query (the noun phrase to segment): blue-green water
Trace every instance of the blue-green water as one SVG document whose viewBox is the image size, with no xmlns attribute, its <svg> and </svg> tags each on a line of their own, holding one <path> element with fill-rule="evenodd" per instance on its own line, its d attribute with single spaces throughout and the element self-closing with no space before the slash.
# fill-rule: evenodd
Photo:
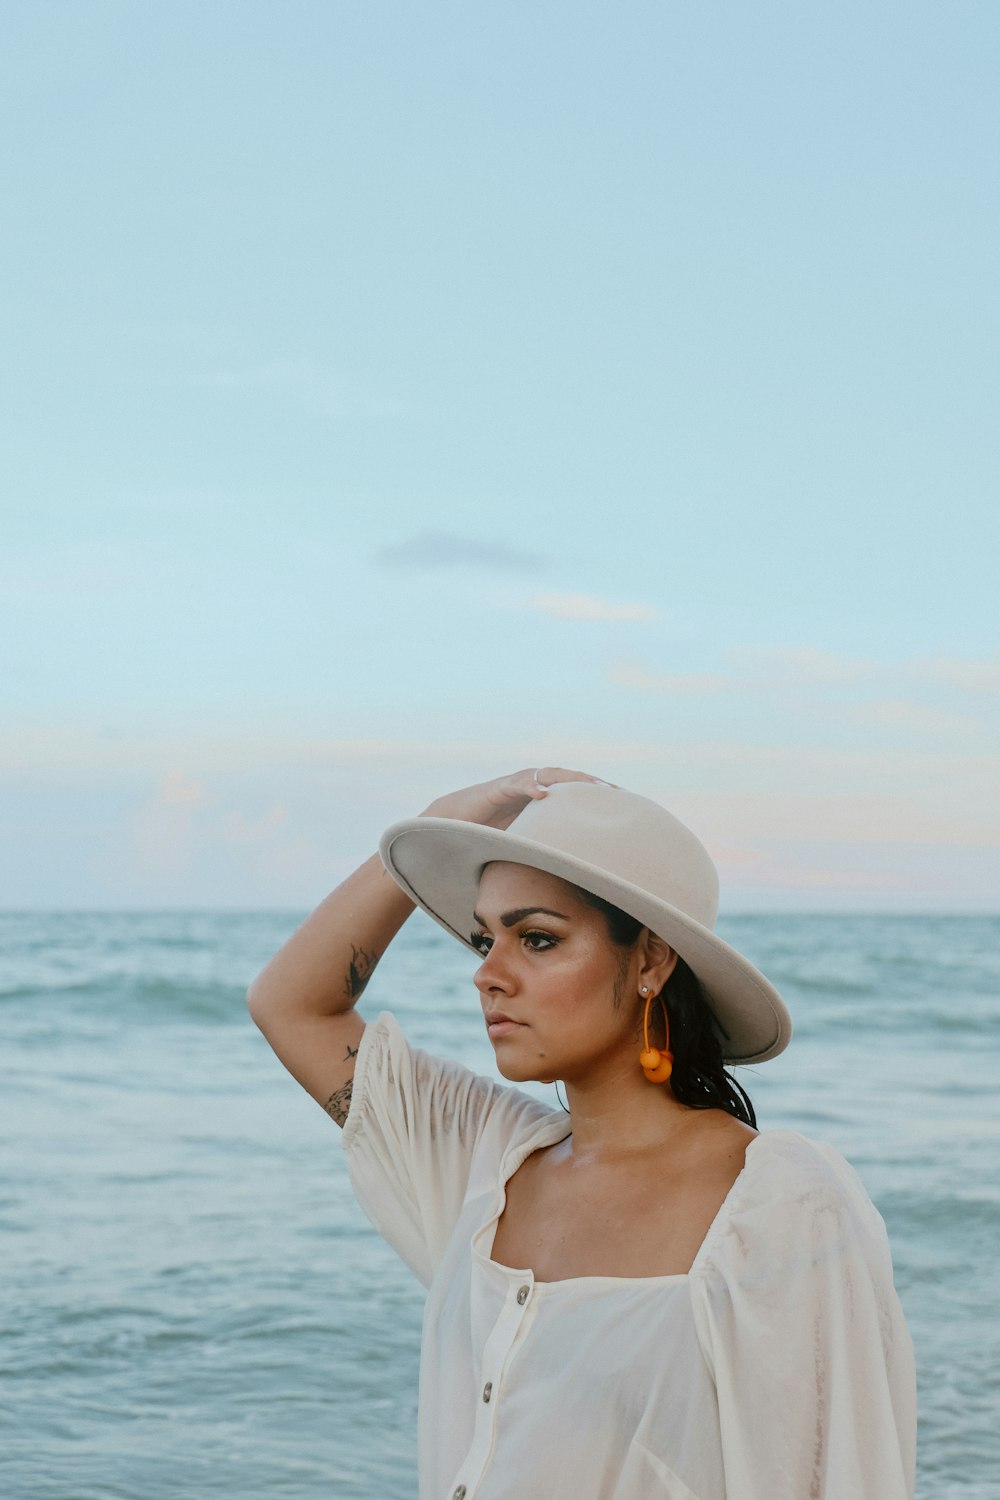
<svg viewBox="0 0 1000 1500">
<path fill-rule="evenodd" d="M 0 914 L 0 1048 L 0 1493 L 9 1500 L 195 1500 L 213 1495 L 265 1500 L 415 1500 L 415 1415 L 422 1291 L 365 1223 L 350 1195 L 335 1126 L 283 1071 L 250 1021 L 243 1002 L 247 983 L 301 919 L 299 914 Z M 1000 1489 L 1000 921 L 989 917 L 730 917 L 719 929 L 773 977 L 792 1008 L 797 1036 L 782 1058 L 738 1075 L 755 1101 L 762 1128 L 788 1126 L 834 1143 L 855 1163 L 889 1226 L 899 1289 L 918 1352 L 921 1415 L 918 1494 L 922 1500 L 998 1500 Z M 418 913 L 390 950 L 364 995 L 364 1014 L 393 1009 L 414 1042 L 492 1073 L 492 1057 L 470 977 L 476 961 Z"/>
</svg>

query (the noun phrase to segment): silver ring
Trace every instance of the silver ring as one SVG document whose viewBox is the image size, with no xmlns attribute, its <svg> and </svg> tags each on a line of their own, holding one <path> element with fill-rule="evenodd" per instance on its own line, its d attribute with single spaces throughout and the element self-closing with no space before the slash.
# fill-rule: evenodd
<svg viewBox="0 0 1000 1500">
<path fill-rule="evenodd" d="M 544 786 L 545 784 L 540 782 L 538 773 L 540 768 L 535 768 L 533 775 L 533 779 L 536 784 L 540 786 Z"/>
</svg>

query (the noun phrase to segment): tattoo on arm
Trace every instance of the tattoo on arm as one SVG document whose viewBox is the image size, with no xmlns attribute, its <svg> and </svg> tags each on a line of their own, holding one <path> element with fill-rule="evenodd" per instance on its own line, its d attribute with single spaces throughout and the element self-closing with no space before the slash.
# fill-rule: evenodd
<svg viewBox="0 0 1000 1500">
<path fill-rule="evenodd" d="M 346 992 L 349 998 L 357 999 L 363 991 L 377 962 L 377 955 L 373 952 L 368 952 L 352 944 L 352 955 L 346 978 Z"/>
<path fill-rule="evenodd" d="M 353 1079 L 340 1089 L 333 1093 L 323 1107 L 339 1126 L 343 1127 L 347 1119 L 352 1095 Z"/>
<path fill-rule="evenodd" d="M 353 1048 L 348 1044 L 344 1061 L 348 1061 L 349 1059 L 358 1055 L 359 1048 Z"/>
</svg>

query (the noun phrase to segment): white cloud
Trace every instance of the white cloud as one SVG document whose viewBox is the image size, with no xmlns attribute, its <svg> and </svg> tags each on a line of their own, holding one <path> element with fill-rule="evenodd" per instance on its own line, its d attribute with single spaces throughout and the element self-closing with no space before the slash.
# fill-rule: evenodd
<svg viewBox="0 0 1000 1500">
<path fill-rule="evenodd" d="M 788 791 L 764 787 L 732 789 L 720 781 L 719 791 L 688 793 L 676 800 L 678 816 L 689 818 L 707 845 L 727 847 L 727 840 L 758 851 L 775 841 L 790 845 L 869 846 L 973 847 L 1000 849 L 1000 814 L 989 815 L 970 798 L 949 797 L 928 787 L 906 791 L 824 790 L 818 783 L 811 789 Z"/>
<path fill-rule="evenodd" d="M 858 682 L 872 678 L 882 670 L 874 661 L 850 657 L 813 647 L 780 646 L 776 647 L 738 647 L 729 654 L 737 664 L 756 668 L 765 682 L 783 686 L 789 683 L 824 685 Z"/>
<path fill-rule="evenodd" d="M 309 377 L 315 378 L 315 368 L 293 360 L 274 360 L 240 368 L 220 369 L 198 376 L 196 384 L 226 388 L 251 388 L 263 386 L 277 386 L 297 384 Z"/>
<path fill-rule="evenodd" d="M 806 689 L 857 683 L 878 675 L 879 669 L 875 663 L 806 647 L 735 647 L 724 655 L 730 669 L 720 672 L 663 672 L 638 660 L 616 664 L 607 676 L 614 685 L 644 691 L 675 693 L 756 692 L 787 692 L 790 687 Z"/>
<path fill-rule="evenodd" d="M 839 717 L 850 719 L 853 723 L 886 729 L 898 729 L 922 735 L 955 735 L 979 734 L 982 727 L 975 719 L 927 705 L 900 698 L 885 698 L 877 701 L 840 707 L 837 711 Z"/>
<path fill-rule="evenodd" d="M 874 729 L 892 729 L 929 736 L 982 734 L 986 726 L 981 716 L 986 710 L 986 699 L 1000 691 L 1000 660 L 929 659 L 893 664 L 839 655 L 812 648 L 784 647 L 768 648 L 738 647 L 725 654 L 731 670 L 701 672 L 663 671 L 642 660 L 620 661 L 604 674 L 611 685 L 639 692 L 673 694 L 737 694 L 766 706 L 769 696 L 786 710 L 795 692 L 802 715 L 822 719 L 836 716 L 839 720 Z M 936 701 L 942 688 L 957 688 L 979 696 L 979 716 L 955 711 L 951 705 Z M 845 689 L 862 686 L 882 688 L 882 696 L 874 701 L 845 701 Z M 906 695 L 919 692 L 919 699 Z"/>
<path fill-rule="evenodd" d="M 529 602 L 528 607 L 556 619 L 578 621 L 606 621 L 611 622 L 656 621 L 659 617 L 659 611 L 651 606 L 639 603 L 618 603 L 588 595 L 576 593 L 548 593 L 534 596 Z"/>
<path fill-rule="evenodd" d="M 909 673 L 915 679 L 962 689 L 970 692 L 989 693 L 1000 693 L 1000 656 L 990 659 L 929 658 L 917 660 L 910 664 Z"/>
<path fill-rule="evenodd" d="M 652 672 L 640 662 L 621 662 L 610 668 L 607 674 L 608 681 L 615 686 L 641 692 L 658 692 L 684 694 L 705 694 L 731 690 L 735 684 L 732 678 L 721 674 L 701 673 L 682 673 L 668 674 Z"/>
</svg>

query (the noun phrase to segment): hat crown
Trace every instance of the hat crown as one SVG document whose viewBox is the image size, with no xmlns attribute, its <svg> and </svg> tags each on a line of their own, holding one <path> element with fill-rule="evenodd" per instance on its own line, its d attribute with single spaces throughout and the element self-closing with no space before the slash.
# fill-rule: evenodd
<svg viewBox="0 0 1000 1500">
<path fill-rule="evenodd" d="M 683 823 L 654 801 L 618 787 L 577 781 L 551 784 L 546 797 L 532 800 L 507 828 L 508 833 L 548 847 L 623 880 L 674 908 L 710 930 L 714 928 L 718 907 L 719 883 L 716 868 L 705 847 Z M 626 911 L 628 902 L 618 902 Z"/>
</svg>

